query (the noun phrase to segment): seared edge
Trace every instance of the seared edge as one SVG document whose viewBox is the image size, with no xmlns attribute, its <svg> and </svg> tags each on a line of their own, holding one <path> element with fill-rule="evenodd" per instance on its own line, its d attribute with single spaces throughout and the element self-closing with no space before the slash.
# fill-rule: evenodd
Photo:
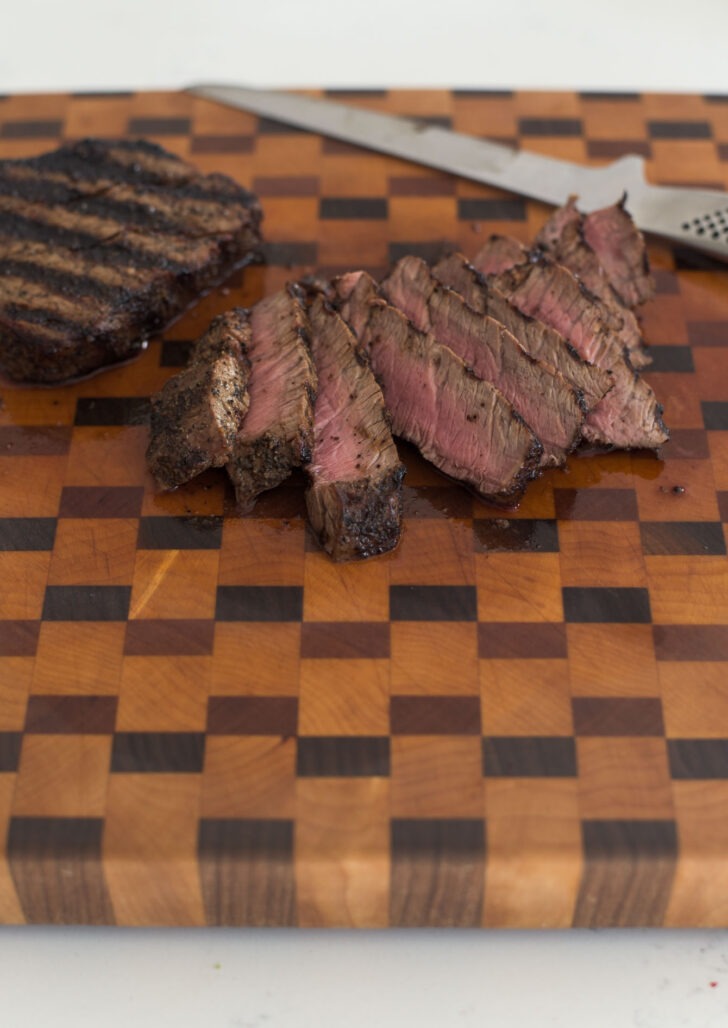
<svg viewBox="0 0 728 1028">
<path fill-rule="evenodd" d="M 250 364 L 247 356 L 250 328 L 245 310 L 234 309 L 215 318 L 196 346 L 188 366 L 166 382 L 162 390 L 151 399 L 150 438 L 146 456 L 148 466 L 160 489 L 173 489 L 210 467 L 221 467 L 230 457 L 237 432 L 249 405 L 247 386 Z"/>
</svg>

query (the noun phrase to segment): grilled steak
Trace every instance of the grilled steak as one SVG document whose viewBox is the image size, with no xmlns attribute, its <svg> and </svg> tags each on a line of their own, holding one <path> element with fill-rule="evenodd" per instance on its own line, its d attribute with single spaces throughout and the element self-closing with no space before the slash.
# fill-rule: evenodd
<svg viewBox="0 0 728 1028">
<path fill-rule="evenodd" d="M 632 363 L 635 367 L 643 367 L 651 362 L 644 348 L 644 344 L 637 319 L 632 310 L 626 307 L 616 293 L 600 260 L 585 238 L 586 217 L 577 210 L 575 197 L 571 197 L 566 205 L 556 211 L 543 227 L 536 238 L 536 244 L 580 279 L 602 303 L 612 316 L 614 330 L 629 352 Z"/>
<path fill-rule="evenodd" d="M 566 456 L 579 442 L 586 409 L 583 399 L 558 371 L 527 354 L 507 329 L 491 317 L 478 314 L 454 291 L 438 283 L 425 263 L 419 257 L 409 256 L 401 259 L 381 285 L 383 293 L 390 302 L 404 312 L 420 332 L 431 332 L 437 340 L 455 352 L 477 376 L 495 385 L 534 431 L 543 446 L 543 465 L 558 466 L 565 462 Z"/>
<path fill-rule="evenodd" d="M 662 410 L 651 388 L 632 368 L 621 345 L 605 322 L 602 305 L 568 270 L 538 251 L 533 251 L 524 263 L 513 266 L 495 277 L 495 284 L 523 313 L 540 319 L 563 335 L 583 358 L 612 373 L 615 386 L 588 414 L 583 431 L 584 438 L 596 445 L 623 448 L 657 448 L 670 437 L 661 418 Z M 496 259 L 488 243 L 472 262 L 479 269 L 496 266 Z M 497 240 L 493 248 L 500 252 L 504 249 Z"/>
<path fill-rule="evenodd" d="M 501 393 L 489 383 L 477 378 L 449 347 L 439 344 L 432 334 L 419 333 L 403 313 L 378 297 L 376 283 L 363 273 L 347 276 L 337 283 L 337 291 L 350 324 L 359 326 L 359 338 L 369 353 L 372 369 L 381 385 L 396 434 L 413 443 L 425 457 L 446 474 L 470 486 L 481 495 L 498 504 L 512 506 L 518 502 L 528 481 L 537 475 L 543 448 L 538 440 Z"/>
<path fill-rule="evenodd" d="M 237 502 L 241 511 L 248 510 L 261 492 L 274 488 L 288 477 L 293 469 L 310 461 L 313 442 L 313 407 L 317 382 L 315 369 L 308 349 L 309 335 L 308 319 L 300 291 L 291 286 L 261 301 L 250 310 L 251 339 L 248 346 L 251 369 L 249 382 L 250 408 L 237 435 L 227 469 L 235 488 Z"/>
<path fill-rule="evenodd" d="M 472 308 L 482 314 L 486 314 L 503 324 L 516 338 L 527 353 L 557 369 L 583 396 L 588 408 L 592 407 L 612 388 L 612 379 L 609 373 L 583 360 L 562 335 L 537 319 L 526 316 L 507 300 L 503 293 L 485 279 L 462 254 L 454 253 L 434 265 L 433 274 L 437 280 L 460 293 Z"/>
<path fill-rule="evenodd" d="M 254 196 L 223 175 L 202 175 L 185 162 L 151 143 L 84 140 L 32 159 L 0 161 L 0 365 L 15 379 L 51 383 L 77 376 L 137 354 L 148 335 L 163 328 L 205 290 L 223 278 L 231 268 L 249 259 L 259 240 L 260 208 Z"/>
<path fill-rule="evenodd" d="M 250 336 L 250 328 L 246 312 L 234 309 L 215 319 L 197 344 L 187 367 L 168 381 L 151 402 L 151 435 L 146 457 L 149 468 L 159 486 L 164 489 L 175 488 L 208 468 L 223 466 L 230 457 L 237 432 L 249 405 L 249 399 L 246 387 L 250 365 L 246 354 Z"/>
<path fill-rule="evenodd" d="M 307 469 L 310 481 L 306 501 L 310 522 L 324 549 L 337 561 L 366 558 L 389 551 L 398 544 L 401 526 L 401 489 L 405 470 L 399 459 L 391 433 L 382 393 L 350 329 L 330 305 L 320 296 L 310 305 L 311 349 L 318 377 L 318 389 L 314 412 L 314 440 L 312 460 Z"/>
</svg>

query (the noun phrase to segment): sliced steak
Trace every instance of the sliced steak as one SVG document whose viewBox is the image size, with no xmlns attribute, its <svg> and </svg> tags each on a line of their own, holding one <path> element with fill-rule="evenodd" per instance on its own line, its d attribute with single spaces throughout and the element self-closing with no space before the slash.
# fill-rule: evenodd
<svg viewBox="0 0 728 1028">
<path fill-rule="evenodd" d="M 470 486 L 481 495 L 497 504 L 511 506 L 518 502 L 529 480 L 538 475 L 543 447 L 500 391 L 475 376 L 458 356 L 431 335 L 419 332 L 402 312 L 376 296 L 377 285 L 362 272 L 347 298 L 340 282 L 338 291 L 351 324 L 363 325 L 358 336 L 370 356 L 372 369 L 381 385 L 395 434 L 413 443 L 429 461 L 446 474 Z"/>
<path fill-rule="evenodd" d="M 345 274 L 333 280 L 332 287 L 333 295 L 332 299 L 357 339 L 361 339 L 369 319 L 369 306 L 372 301 L 380 297 L 379 287 L 372 277 L 368 273 L 361 271 L 353 271 Z"/>
<path fill-rule="evenodd" d="M 234 267 L 251 258 L 260 239 L 261 210 L 254 196 L 223 175 L 203 175 L 185 162 L 152 143 L 85 140 L 30 159 L 0 161 L 0 365 L 15 379 L 48 383 L 61 382 L 137 354 L 150 334 L 159 331 Z"/>
<path fill-rule="evenodd" d="M 625 448 L 657 448 L 670 438 L 662 419 L 662 409 L 649 385 L 634 371 L 620 343 L 606 323 L 602 305 L 569 271 L 540 252 L 534 250 L 525 262 L 495 276 L 494 284 L 524 313 L 540 319 L 563 335 L 583 358 L 612 373 L 615 386 L 588 415 L 583 430 L 584 438 L 598 446 Z M 477 255 L 473 262 L 479 270 L 493 265 L 493 260 L 486 253 Z"/>
<path fill-rule="evenodd" d="M 148 467 L 161 489 L 174 489 L 210 467 L 220 467 L 230 459 L 238 430 L 249 405 L 247 386 L 250 365 L 247 354 L 251 333 L 247 313 L 238 308 L 216 317 L 196 345 L 188 365 L 183 371 L 168 380 L 151 402 L 150 441 L 146 456 Z"/>
<path fill-rule="evenodd" d="M 308 348 L 310 329 L 301 293 L 296 287 L 290 286 L 261 301 L 250 310 L 251 338 L 248 348 L 251 369 L 249 382 L 250 408 L 238 432 L 227 469 L 235 488 L 237 504 L 241 511 L 248 510 L 261 492 L 274 488 L 288 477 L 293 469 L 310 461 L 313 442 L 313 409 L 317 380 L 314 365 Z"/>
<path fill-rule="evenodd" d="M 495 385 L 534 431 L 544 447 L 542 459 L 543 465 L 558 466 L 564 464 L 567 454 L 579 443 L 586 410 L 583 398 L 557 370 L 527 354 L 514 337 L 501 323 L 472 309 L 458 293 L 440 284 L 420 257 L 410 256 L 401 259 L 380 287 L 388 300 L 405 313 L 419 331 L 432 333 L 436 339 L 456 353 L 477 376 Z"/>
<path fill-rule="evenodd" d="M 310 484 L 306 494 L 306 505 L 312 527 L 324 549 L 337 561 L 366 558 L 392 550 L 399 541 L 402 515 L 401 492 L 405 469 L 399 458 L 392 436 L 382 393 L 351 330 L 323 297 L 317 297 L 309 308 L 311 327 L 311 349 L 318 377 L 318 389 L 314 411 L 314 439 L 312 461 L 307 467 Z"/>
<path fill-rule="evenodd" d="M 595 253 L 606 272 L 612 286 L 619 297 L 626 306 L 635 307 L 652 298 L 655 292 L 655 283 L 650 271 L 649 260 L 644 239 L 624 206 L 626 199 L 626 194 L 619 203 L 593 212 L 585 216 L 583 230 L 585 241 Z"/>
<path fill-rule="evenodd" d="M 643 367 L 650 363 L 650 359 L 644 348 L 644 343 L 638 321 L 633 311 L 625 306 L 615 291 L 605 269 L 594 251 L 585 238 L 585 227 L 586 219 L 576 207 L 576 199 L 572 197 L 565 206 L 557 210 L 544 225 L 536 238 L 536 244 L 580 279 L 602 303 L 612 316 L 615 332 L 629 352 L 634 367 Z"/>
<path fill-rule="evenodd" d="M 528 250 L 518 241 L 511 237 L 500 235 L 492 235 L 478 253 L 477 260 L 472 263 L 483 276 L 492 276 L 500 274 L 522 263 L 528 257 Z"/>
<path fill-rule="evenodd" d="M 563 336 L 539 320 L 525 315 L 509 302 L 503 293 L 484 278 L 462 254 L 454 253 L 434 265 L 433 274 L 439 281 L 460 293 L 472 308 L 482 314 L 486 314 L 503 324 L 515 337 L 528 354 L 556 368 L 583 396 L 588 408 L 592 408 L 613 387 L 610 373 L 584 361 Z"/>
</svg>

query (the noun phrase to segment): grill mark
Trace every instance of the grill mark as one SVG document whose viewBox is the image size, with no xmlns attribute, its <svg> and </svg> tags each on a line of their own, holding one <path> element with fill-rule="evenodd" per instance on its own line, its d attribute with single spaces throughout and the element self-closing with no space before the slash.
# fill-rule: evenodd
<svg viewBox="0 0 728 1028">
<path fill-rule="evenodd" d="M 217 190 L 210 190 L 193 181 L 150 183 L 133 175 L 104 180 L 103 170 L 92 179 L 93 189 L 84 189 L 79 175 L 18 165 L 6 164 L 0 179 L 0 195 L 9 195 L 33 203 L 61 205 L 77 205 L 81 211 L 104 211 L 106 204 L 113 210 L 115 204 L 125 204 L 119 210 L 126 220 L 142 219 L 138 223 L 169 231 L 166 225 L 180 226 L 174 215 L 177 208 L 185 221 L 203 214 L 207 219 L 224 217 L 228 212 L 228 200 L 233 206 L 233 220 L 236 225 L 241 220 L 238 204 L 241 200 L 248 208 L 255 205 L 255 197 L 224 176 L 216 176 Z M 194 203 L 204 203 L 209 209 L 202 212 L 189 208 Z M 188 201 L 181 210 L 180 201 Z"/>
<path fill-rule="evenodd" d="M 0 180 L 0 196 L 10 197 L 45 207 L 60 207 L 72 213 L 75 220 L 93 217 L 113 222 L 117 230 L 123 228 L 141 230 L 149 234 L 173 235 L 183 238 L 207 238 L 235 230 L 240 224 L 239 216 L 225 217 L 228 212 L 225 205 L 210 203 L 211 210 L 205 212 L 193 211 L 181 205 L 177 194 L 147 194 L 136 199 L 117 199 L 107 193 L 85 194 L 45 179 L 15 180 L 8 191 L 8 179 Z M 201 221 L 198 228 L 191 224 L 194 220 Z M 202 213 L 206 216 L 204 225 L 201 220 Z M 175 207 L 180 219 L 174 217 Z M 214 219 L 223 223 L 214 225 Z"/>
<path fill-rule="evenodd" d="M 4 160 L 1 165 L 3 177 L 10 183 L 34 181 L 54 182 L 80 193 L 95 193 L 117 186 L 133 186 L 144 189 L 176 189 L 185 182 L 184 178 L 175 178 L 137 174 L 124 166 L 119 166 L 112 161 L 90 163 L 73 154 L 59 161 L 38 159 Z"/>
<path fill-rule="evenodd" d="M 8 215 L 22 217 L 34 223 L 78 233 L 97 247 L 93 255 L 95 259 L 109 245 L 106 241 L 118 238 L 118 247 L 123 248 L 124 260 L 127 254 L 140 253 L 146 256 L 140 260 L 140 266 L 146 257 L 154 262 L 150 266 L 158 270 L 172 269 L 178 265 L 168 257 L 170 243 L 153 235 L 142 235 L 136 231 L 131 232 L 132 246 L 127 243 L 128 237 L 124 227 L 114 221 L 91 217 L 82 219 L 78 212 L 63 207 L 47 208 L 39 212 L 30 207 L 21 215 L 12 206 L 9 212 L 6 207 L 14 202 L 0 195 L 0 216 Z M 188 271 L 195 260 L 195 248 L 205 247 L 205 240 L 178 236 L 175 243 L 177 253 L 183 259 L 180 271 Z M 85 229 L 76 228 L 81 220 L 85 224 Z M 204 254 L 199 258 L 203 261 L 208 258 Z M 220 238 L 214 235 L 211 241 L 216 241 Z M 69 229 L 68 222 L 74 227 Z"/>
<path fill-rule="evenodd" d="M 31 307 L 26 307 L 21 304 L 14 303 L 6 305 L 4 312 L 0 311 L 0 324 L 7 319 L 9 323 L 7 327 L 14 332 L 19 325 L 26 324 L 40 326 L 49 332 L 56 331 L 63 337 L 64 342 L 73 336 L 86 335 L 88 331 L 88 326 L 72 319 L 59 314 L 49 308 L 42 308 L 35 305 Z"/>
<path fill-rule="evenodd" d="M 237 204 L 242 200 L 247 207 L 257 207 L 257 196 L 225 175 L 212 175 L 208 177 L 215 185 L 214 189 L 207 188 L 185 164 L 156 156 L 150 163 L 146 153 L 134 144 L 129 144 L 129 153 L 124 152 L 124 143 L 119 143 L 116 148 L 100 153 L 91 146 L 85 149 L 59 150 L 28 160 L 18 161 L 9 160 L 4 162 L 5 174 L 13 178 L 28 178 L 34 175 L 66 185 L 80 192 L 85 192 L 83 185 L 91 182 L 95 188 L 102 182 L 112 185 L 128 185 L 137 188 L 160 188 L 169 193 L 189 199 L 205 200 L 218 204 L 226 196 Z M 90 157 L 81 156 L 87 152 L 91 153 Z"/>
<path fill-rule="evenodd" d="M 183 182 L 190 178 L 190 170 L 158 149 L 155 145 L 142 142 L 120 141 L 111 148 L 100 146 L 89 140 L 23 161 L 25 166 L 41 172 L 61 172 L 79 181 L 97 181 L 101 176 L 116 182 L 140 182 L 163 185 L 178 181 Z"/>
<path fill-rule="evenodd" d="M 30 261 L 7 259 L 0 259 L 0 274 L 18 278 L 41 285 L 66 297 L 70 296 L 74 298 L 80 294 L 94 297 L 111 304 L 119 304 L 129 299 L 130 289 L 105 283 L 88 274 L 76 274 L 58 269 L 46 264 L 36 264 Z"/>
<path fill-rule="evenodd" d="M 255 197 L 225 176 L 204 176 L 155 144 L 88 141 L 28 160 L 0 161 L 0 332 L 4 361 L 15 376 L 26 377 L 42 372 L 40 354 L 53 358 L 56 377 L 76 373 L 128 352 L 128 342 L 158 329 L 195 286 L 201 274 L 201 289 L 217 267 L 226 264 L 246 243 L 254 247 L 260 212 Z"/>
<path fill-rule="evenodd" d="M 91 203 L 98 203 L 102 210 L 105 205 L 119 205 L 120 217 L 126 217 L 126 206 L 130 205 L 146 215 L 159 220 L 166 230 L 183 236 L 214 235 L 238 229 L 240 222 L 240 211 L 218 196 L 212 200 L 189 200 L 182 191 L 146 192 L 136 190 L 132 187 L 122 187 L 112 196 L 107 195 L 96 198 Z M 82 201 L 77 207 L 84 209 L 86 201 Z M 199 209 L 202 203 L 205 209 Z"/>
<path fill-rule="evenodd" d="M 65 185 L 45 179 L 20 179 L 12 181 L 6 179 L 0 181 L 0 195 L 12 196 L 32 204 L 40 204 L 44 206 L 67 206 L 73 203 L 73 211 L 78 217 L 90 216 L 113 221 L 119 230 L 124 226 L 142 229 L 150 233 L 170 234 L 184 236 L 191 235 L 184 222 L 171 220 L 157 209 L 141 202 L 130 200 L 118 200 L 105 195 L 84 194 L 77 190 L 70 189 Z M 212 234 L 210 229 L 206 234 Z"/>
<path fill-rule="evenodd" d="M 120 267 L 99 262 L 86 251 L 79 253 L 75 251 L 61 251 L 57 247 L 43 243 L 10 244 L 0 258 L 0 266 L 3 260 L 21 261 L 35 265 L 41 265 L 71 273 L 76 276 L 90 276 L 107 285 L 134 288 L 147 285 L 150 280 L 149 272 L 126 265 Z"/>
<path fill-rule="evenodd" d="M 5 174 L 0 179 L 0 195 L 16 197 L 31 203 L 52 204 L 67 204 L 81 199 L 85 194 L 80 190 L 70 185 L 66 182 L 34 176 L 25 175 L 17 177 Z"/>
<path fill-rule="evenodd" d="M 170 180 L 161 176 L 153 176 L 128 173 L 126 167 L 110 163 L 103 163 L 90 167 L 86 163 L 71 157 L 57 168 L 39 167 L 28 162 L 3 161 L 2 173 L 7 183 L 7 190 L 12 191 L 15 183 L 44 181 L 69 189 L 74 201 L 84 196 L 98 195 L 115 187 L 128 187 L 137 193 L 151 190 L 155 197 L 162 195 L 173 201 L 178 198 L 208 202 L 219 207 L 229 201 L 237 205 L 241 200 L 248 208 L 257 206 L 258 201 L 255 195 L 224 175 L 214 174 L 207 177 L 215 182 L 216 190 L 209 189 L 197 182 L 181 177 Z"/>
<path fill-rule="evenodd" d="M 131 246 L 123 234 L 116 233 L 106 236 L 98 236 L 91 233 L 66 228 L 8 211 L 0 210 L 0 244 L 11 245 L 18 242 L 47 244 L 68 252 L 87 252 L 95 263 L 110 266 L 122 265 L 140 269 L 167 270 L 181 272 L 187 270 L 188 265 L 151 253 L 146 253 L 137 247 Z"/>
</svg>

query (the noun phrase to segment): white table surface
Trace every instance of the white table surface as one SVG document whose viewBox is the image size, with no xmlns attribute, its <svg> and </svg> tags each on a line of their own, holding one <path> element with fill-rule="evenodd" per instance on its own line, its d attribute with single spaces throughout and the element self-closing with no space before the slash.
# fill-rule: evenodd
<svg viewBox="0 0 728 1028">
<path fill-rule="evenodd" d="M 489 1026 L 515 1028 L 611 1028 L 615 1026 L 723 1028 L 728 1024 L 728 933 L 712 931 L 494 932 L 437 931 L 339 932 L 264 930 L 171 930 L 0 928 L 0 1027 L 5 1028 L 93 1028 L 232 1026 L 247 1028 L 331 1028 Z M 371 0 L 365 5 L 318 0 L 236 0 L 105 0 L 5 0 L 0 38 L 0 92 L 177 87 L 193 81 L 234 81 L 263 86 L 451 86 L 728 92 L 728 0 L 693 0 L 688 4 L 658 0 L 614 0 L 596 5 L 574 0 L 416 0 Z"/>
</svg>

